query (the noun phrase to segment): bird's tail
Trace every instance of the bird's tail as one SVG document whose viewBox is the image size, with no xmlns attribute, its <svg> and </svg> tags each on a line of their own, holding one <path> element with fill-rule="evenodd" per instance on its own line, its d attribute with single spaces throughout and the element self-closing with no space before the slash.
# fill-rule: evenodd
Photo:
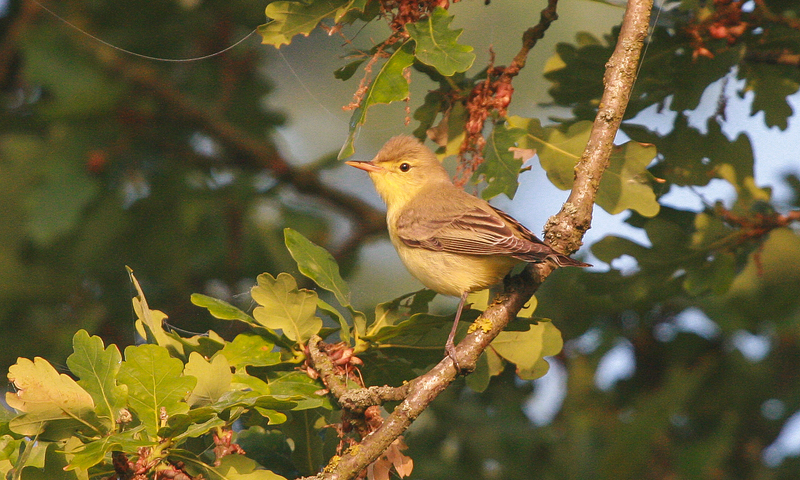
<svg viewBox="0 0 800 480">
<path fill-rule="evenodd" d="M 571 266 L 578 267 L 591 267 L 592 265 L 587 263 L 581 262 L 570 257 L 562 254 L 554 253 L 546 257 L 555 263 L 560 267 L 567 267 Z"/>
</svg>

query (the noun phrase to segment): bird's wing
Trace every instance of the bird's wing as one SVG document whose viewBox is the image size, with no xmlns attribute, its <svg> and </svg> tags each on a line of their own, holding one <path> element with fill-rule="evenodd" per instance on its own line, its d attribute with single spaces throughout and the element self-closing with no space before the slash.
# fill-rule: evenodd
<svg viewBox="0 0 800 480">
<path fill-rule="evenodd" d="M 495 209 L 483 208 L 479 206 L 466 207 L 456 212 L 421 212 L 411 206 L 399 216 L 396 226 L 396 234 L 403 243 L 409 246 L 452 253 L 475 255 L 505 255 L 529 262 L 542 262 L 547 256 L 556 254 L 550 247 L 544 244 L 529 231 L 505 213 Z"/>
</svg>

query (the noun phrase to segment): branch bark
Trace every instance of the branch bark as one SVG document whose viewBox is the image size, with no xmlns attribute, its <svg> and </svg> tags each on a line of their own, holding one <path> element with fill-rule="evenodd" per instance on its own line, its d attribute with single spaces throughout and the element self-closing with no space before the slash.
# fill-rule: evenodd
<svg viewBox="0 0 800 480">
<path fill-rule="evenodd" d="M 647 33 L 652 0 L 629 0 L 616 48 L 607 65 L 604 95 L 585 151 L 575 169 L 575 182 L 568 200 L 559 213 L 549 220 L 545 237 L 556 248 L 568 254 L 577 250 L 584 234 L 591 225 L 593 205 L 602 174 L 607 167 L 615 136 L 625 112 L 633 85 L 642 45 Z M 381 427 L 363 440 L 359 447 L 339 458 L 315 478 L 330 480 L 353 479 L 380 455 L 458 375 L 451 359 L 447 357 L 431 370 L 410 383 L 407 396 L 385 421 Z M 482 352 L 516 315 L 554 268 L 548 263 L 530 265 L 520 275 L 509 280 L 503 292 L 475 322 L 480 328 L 469 334 L 457 347 L 458 362 L 462 367 L 473 368 Z"/>
</svg>

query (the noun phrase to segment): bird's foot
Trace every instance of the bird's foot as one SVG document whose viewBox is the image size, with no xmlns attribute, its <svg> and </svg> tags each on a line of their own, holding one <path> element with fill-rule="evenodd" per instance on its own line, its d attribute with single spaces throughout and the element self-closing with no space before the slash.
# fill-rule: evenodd
<svg viewBox="0 0 800 480">
<path fill-rule="evenodd" d="M 456 370 L 457 375 L 461 374 L 462 370 L 458 362 L 457 357 L 457 353 L 453 342 L 447 342 L 445 346 L 445 350 L 448 357 L 449 356 L 453 363 Z"/>
</svg>

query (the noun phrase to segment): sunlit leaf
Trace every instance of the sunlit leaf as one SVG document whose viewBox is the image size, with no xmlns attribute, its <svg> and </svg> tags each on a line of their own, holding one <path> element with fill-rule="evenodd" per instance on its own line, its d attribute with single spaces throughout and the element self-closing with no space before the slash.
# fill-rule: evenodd
<svg viewBox="0 0 800 480">
<path fill-rule="evenodd" d="M 270 377 L 267 382 L 255 377 L 241 373 L 234 374 L 233 379 L 234 388 L 248 388 L 262 395 L 292 398 L 297 404 L 291 407 L 294 411 L 323 406 L 330 409 L 331 405 L 328 397 L 320 394 L 322 385 L 302 372 L 293 371 L 276 374 Z M 277 409 L 281 406 L 271 406 L 262 403 L 261 407 Z"/>
<path fill-rule="evenodd" d="M 84 330 L 79 330 L 73 338 L 73 345 L 74 353 L 68 357 L 67 364 L 73 374 L 79 378 L 78 384 L 86 390 L 92 397 L 98 417 L 102 418 L 108 429 L 113 429 L 120 410 L 126 405 L 127 395 L 127 387 L 123 385 L 117 385 L 116 378 L 122 360 L 120 352 L 115 345 L 111 345 L 104 349 L 103 340 L 96 336 L 91 336 Z"/>
<path fill-rule="evenodd" d="M 321 394 L 320 386 L 319 382 L 310 378 L 303 372 L 295 372 L 283 373 L 271 378 L 268 383 L 269 387 L 269 394 L 274 395 L 296 396 L 299 395 L 307 398 L 308 403 L 304 404 L 301 402 L 293 410 L 298 410 L 302 406 L 309 407 L 319 401 L 320 403 L 316 406 L 323 406 L 329 410 L 331 407 L 330 400 L 328 396 Z"/>
<path fill-rule="evenodd" d="M 531 325 L 529 330 L 525 332 L 501 332 L 490 346 L 499 356 L 517 365 L 517 373 L 521 378 L 531 380 L 542 376 L 547 373 L 549 366 L 544 357 L 558 354 L 564 346 L 560 331 L 550 322 L 544 322 L 536 325 Z"/>
<path fill-rule="evenodd" d="M 452 323 L 452 317 L 448 316 L 434 315 L 423 313 L 419 313 L 390 324 L 377 324 L 374 329 L 374 333 L 364 336 L 363 339 L 379 343 L 384 342 L 392 338 L 403 335 L 415 335 L 422 334 L 431 329 L 439 327 L 445 324 Z"/>
<path fill-rule="evenodd" d="M 343 7 L 352 4 L 352 0 L 317 0 L 308 3 L 281 0 L 270 3 L 266 8 L 266 16 L 272 20 L 257 29 L 262 38 L 262 43 L 278 47 L 289 44 L 294 36 L 300 34 L 307 36 L 314 30 L 323 19 L 334 16 L 339 12 L 339 17 L 344 14 Z"/>
<path fill-rule="evenodd" d="M 269 366 L 278 364 L 281 361 L 279 352 L 273 350 L 275 345 L 260 335 L 243 333 L 236 336 L 231 342 L 227 343 L 220 353 L 225 356 L 230 365 L 237 369 L 247 366 Z"/>
<path fill-rule="evenodd" d="M 86 473 L 68 469 L 67 459 L 63 452 L 63 444 L 60 442 L 40 442 L 39 449 L 39 462 L 33 463 L 28 463 L 20 469 L 18 478 L 21 480 L 85 480 L 88 478 Z M 77 439 L 73 437 L 67 444 L 73 444 Z"/>
<path fill-rule="evenodd" d="M 272 329 L 281 329 L 289 339 L 299 343 L 304 343 L 313 335 L 319 332 L 322 327 L 322 320 L 316 316 L 317 296 L 315 292 L 306 289 L 298 290 L 295 279 L 287 273 L 282 273 L 276 278 L 267 273 L 258 276 L 258 285 L 252 288 L 251 292 L 252 298 L 260 305 L 253 312 L 254 318 L 261 324 Z"/>
<path fill-rule="evenodd" d="M 618 214 L 629 208 L 646 217 L 652 217 L 656 215 L 660 208 L 651 184 L 652 176 L 646 169 L 656 156 L 655 146 L 631 142 L 627 142 L 620 146 L 614 146 L 611 154 L 609 167 L 604 171 L 597 194 L 596 201 L 598 205 L 611 214 Z"/>
<path fill-rule="evenodd" d="M 792 298 L 798 292 L 796 287 L 800 282 L 800 236 L 790 228 L 777 228 L 768 234 L 761 245 L 748 256 L 744 269 L 735 277 L 728 293 L 731 298 L 735 299 L 739 312 L 747 311 L 752 315 L 775 315 L 794 304 L 787 301 L 777 302 L 773 299 L 781 298 L 785 299 Z"/>
<path fill-rule="evenodd" d="M 170 436 L 176 441 L 180 441 L 186 438 L 196 438 L 207 434 L 227 425 L 227 421 L 215 415 L 211 415 L 201 420 L 197 420 L 191 417 L 180 415 L 169 418 L 177 420 L 174 422 L 169 422 L 167 428 L 159 430 L 159 436 Z"/>
<path fill-rule="evenodd" d="M 127 268 L 130 279 L 135 288 L 137 295 L 132 299 L 133 305 L 137 318 L 135 325 L 137 332 L 149 343 L 159 345 L 170 349 L 179 355 L 184 355 L 184 350 L 182 343 L 174 338 L 168 335 L 163 326 L 163 322 L 168 316 L 160 311 L 150 309 L 141 286 L 130 268 Z"/>
<path fill-rule="evenodd" d="M 340 324 L 339 334 L 342 341 L 349 343 L 351 338 L 350 333 L 350 328 L 344 316 L 335 308 L 323 300 L 319 298 L 317 300 L 317 307 L 328 314 L 336 320 Z"/>
<path fill-rule="evenodd" d="M 422 328 L 433 323 L 441 323 L 443 317 L 437 317 L 430 315 L 419 315 L 428 313 L 428 305 L 437 294 L 431 290 L 424 289 L 413 293 L 403 295 L 393 300 L 376 305 L 374 320 L 369 326 L 364 335 L 365 339 L 376 341 L 380 338 L 384 340 L 400 334 L 405 330 L 416 326 Z"/>
<path fill-rule="evenodd" d="M 45 360 L 37 356 L 33 361 L 20 357 L 17 362 L 9 368 L 8 379 L 14 385 L 15 391 L 6 393 L 6 404 L 24 414 L 11 420 L 9 424 L 10 429 L 19 434 L 32 436 L 42 432 L 47 423 L 66 421 L 77 428 L 82 427 L 93 428 L 87 420 L 90 414 L 93 415 L 94 403 L 91 395 L 67 375 L 59 373 Z"/>
<path fill-rule="evenodd" d="M 229 363 L 224 355 L 216 355 L 209 361 L 205 360 L 200 354 L 193 352 L 189 355 L 189 360 L 186 364 L 183 373 L 187 376 L 191 376 L 196 378 L 197 382 L 186 402 L 192 407 L 205 405 L 216 402 L 221 396 L 229 390 L 232 376 Z"/>
<path fill-rule="evenodd" d="M 116 433 L 87 443 L 76 450 L 68 451 L 71 457 L 67 469 L 74 469 L 85 470 L 103 461 L 107 453 L 114 450 L 134 452 L 141 447 L 145 447 L 153 445 L 151 441 L 139 439 L 136 434 L 143 428 L 142 427 L 121 433 Z"/>
<path fill-rule="evenodd" d="M 151 436 L 155 436 L 157 431 L 166 420 L 163 415 L 169 416 L 187 412 L 190 406 L 184 401 L 198 382 L 195 378 L 182 375 L 184 366 L 181 361 L 170 356 L 167 350 L 161 346 L 144 344 L 146 345 L 130 346 L 125 349 L 125 358 L 118 375 L 118 381 L 128 386 L 130 406 Z"/>
</svg>

